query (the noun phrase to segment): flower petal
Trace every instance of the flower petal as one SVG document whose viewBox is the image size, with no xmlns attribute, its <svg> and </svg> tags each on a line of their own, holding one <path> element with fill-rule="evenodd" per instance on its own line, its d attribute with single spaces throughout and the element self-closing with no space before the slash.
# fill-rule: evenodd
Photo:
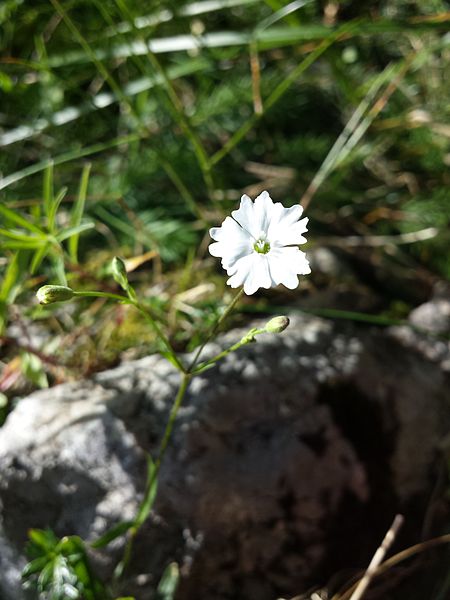
<svg viewBox="0 0 450 600">
<path fill-rule="evenodd" d="M 299 243 L 297 242 L 287 242 L 284 240 L 284 236 L 296 239 L 299 235 L 295 236 L 291 231 L 291 227 L 296 227 L 298 221 L 302 215 L 303 209 L 301 205 L 297 204 L 289 208 L 285 208 L 279 203 L 275 205 L 276 209 L 270 221 L 267 233 L 268 233 L 268 238 L 271 243 L 278 243 L 278 245 L 287 245 L 291 243 Z M 305 233 L 306 229 L 301 226 L 299 231 L 295 230 L 297 234 Z M 307 220 L 304 224 L 306 225 Z"/>
<path fill-rule="evenodd" d="M 277 246 L 299 245 L 307 242 L 306 238 L 301 234 L 307 232 L 307 224 L 309 220 L 307 217 L 297 222 L 290 224 L 285 224 L 285 222 L 278 223 L 276 226 L 271 226 L 268 238 L 271 244 Z"/>
<path fill-rule="evenodd" d="M 236 210 L 231 213 L 234 220 L 251 236 L 255 239 L 259 232 L 255 231 L 254 211 L 254 207 L 253 203 L 249 197 L 244 194 L 241 198 L 240 207 Z"/>
<path fill-rule="evenodd" d="M 227 282 L 231 287 L 235 288 L 244 285 L 244 292 L 248 295 L 252 295 L 261 287 L 268 289 L 272 286 L 272 282 L 269 271 L 269 266 L 267 256 L 255 252 L 250 255 L 239 259 L 228 273 L 231 277 Z"/>
<path fill-rule="evenodd" d="M 231 217 L 227 217 L 220 228 L 211 228 L 210 233 L 211 237 L 217 242 L 210 244 L 209 249 L 210 254 L 216 257 L 222 257 L 222 266 L 226 269 L 230 268 L 238 259 L 249 254 L 253 251 L 252 239 L 248 233 L 234 221 Z"/>
<path fill-rule="evenodd" d="M 282 284 L 291 289 L 295 289 L 299 285 L 298 274 L 310 274 L 310 267 L 305 254 L 295 247 L 284 247 L 282 248 L 274 248 L 267 254 L 269 265 L 270 274 L 274 285 Z"/>
<path fill-rule="evenodd" d="M 256 198 L 254 204 L 247 195 L 242 195 L 240 207 L 238 210 L 232 212 L 232 216 L 255 240 L 259 238 L 262 233 L 266 234 L 273 214 L 275 205 L 266 190 Z"/>
</svg>

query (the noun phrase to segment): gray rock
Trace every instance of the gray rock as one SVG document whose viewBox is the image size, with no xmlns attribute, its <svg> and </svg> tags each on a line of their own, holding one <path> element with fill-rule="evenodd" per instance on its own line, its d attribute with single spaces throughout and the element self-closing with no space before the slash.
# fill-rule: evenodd
<svg viewBox="0 0 450 600">
<path fill-rule="evenodd" d="M 261 336 L 257 344 L 247 346 L 192 382 L 161 471 L 158 498 L 153 517 L 138 537 L 131 569 L 122 592 L 147 600 L 165 565 L 173 558 L 181 562 L 183 577 L 178 596 L 182 600 L 218 598 L 272 600 L 279 595 L 296 595 L 313 582 L 324 582 L 334 569 L 368 559 L 396 511 L 414 511 L 429 491 L 438 448 L 450 425 L 448 375 L 438 362 L 431 361 L 394 330 L 385 331 L 339 326 L 311 316 L 296 316 L 284 334 Z M 37 392 L 19 402 L 0 432 L 0 596 L 6 600 L 22 600 L 18 573 L 24 562 L 23 549 L 27 528 L 50 526 L 60 535 L 77 533 L 90 541 L 117 522 L 134 515 L 143 491 L 145 467 L 144 451 L 156 452 L 178 384 L 178 375 L 164 359 L 154 356 L 125 364 L 84 381 Z M 122 549 L 118 541 L 97 557 L 102 575 L 109 574 Z M 210 355 L 238 340 L 242 332 L 234 330 L 206 348 Z M 351 527 L 352 544 L 343 543 Z"/>
</svg>

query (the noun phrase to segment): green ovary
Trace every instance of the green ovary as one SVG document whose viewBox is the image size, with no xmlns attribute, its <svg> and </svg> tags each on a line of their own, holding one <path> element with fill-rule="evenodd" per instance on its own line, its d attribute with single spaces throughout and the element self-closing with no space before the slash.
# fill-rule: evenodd
<svg viewBox="0 0 450 600">
<path fill-rule="evenodd" d="M 255 243 L 253 247 L 256 252 L 262 254 L 267 254 L 270 250 L 270 244 L 264 239 L 258 239 Z"/>
</svg>

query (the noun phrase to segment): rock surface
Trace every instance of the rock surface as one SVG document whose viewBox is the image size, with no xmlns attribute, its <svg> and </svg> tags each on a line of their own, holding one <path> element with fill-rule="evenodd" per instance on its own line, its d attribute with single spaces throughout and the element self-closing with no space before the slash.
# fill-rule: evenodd
<svg viewBox="0 0 450 600">
<path fill-rule="evenodd" d="M 192 382 L 162 469 L 155 515 L 138 536 L 131 575 L 122 592 L 147 600 L 166 563 L 174 559 L 181 563 L 183 576 L 177 598 L 184 600 L 273 600 L 280 595 L 291 597 L 313 584 L 323 584 L 338 568 L 365 564 L 396 512 L 402 510 L 409 520 L 409 536 L 416 541 L 433 479 L 441 441 L 450 428 L 449 375 L 440 353 L 436 360 L 408 329 L 378 330 L 344 326 L 309 316 L 296 316 L 283 335 L 261 336 L 257 344 L 247 346 Z M 6 600 L 23 600 L 19 574 L 24 563 L 23 548 L 28 527 L 51 527 L 58 535 L 75 534 L 91 540 L 119 521 L 134 515 L 143 490 L 145 467 L 144 451 L 156 451 L 178 383 L 178 375 L 164 359 L 155 356 L 128 363 L 87 380 L 38 392 L 20 401 L 0 432 L 0 597 Z M 102 574 L 108 574 L 120 554 L 120 544 L 115 543 L 98 558 Z M 233 331 L 206 348 L 210 355 L 238 340 L 242 332 Z"/>
</svg>

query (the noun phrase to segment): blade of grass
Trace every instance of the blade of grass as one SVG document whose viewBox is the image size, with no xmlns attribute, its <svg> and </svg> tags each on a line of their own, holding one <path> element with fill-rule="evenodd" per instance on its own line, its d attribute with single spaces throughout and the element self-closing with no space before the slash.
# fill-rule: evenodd
<svg viewBox="0 0 450 600">
<path fill-rule="evenodd" d="M 57 241 L 60 242 L 64 241 L 69 238 L 73 236 L 79 236 L 79 234 L 95 227 L 95 223 L 89 222 L 87 223 L 83 223 L 77 226 L 71 227 L 58 233 L 56 236 Z"/>
<path fill-rule="evenodd" d="M 130 110 L 134 114 L 134 108 L 131 104 L 128 99 L 123 93 L 121 88 L 112 76 L 81 33 L 67 13 L 61 5 L 58 0 L 50 0 L 51 3 L 64 22 L 89 58 L 95 65 L 99 72 L 109 84 L 116 95 Z"/>
<path fill-rule="evenodd" d="M 22 227 L 32 232 L 41 236 L 45 236 L 45 233 L 41 229 L 24 217 L 19 213 L 8 208 L 4 205 L 0 204 L 0 216 L 3 216 L 6 220 L 10 221 L 20 227 Z"/>
<path fill-rule="evenodd" d="M 73 228 L 79 226 L 84 213 L 89 179 L 91 167 L 91 163 L 87 163 L 84 167 L 81 176 L 78 195 L 75 201 L 71 212 L 70 221 L 70 227 Z M 73 234 L 69 240 L 68 246 L 70 259 L 74 264 L 78 264 L 78 254 L 79 232 L 74 234 Z"/>
<path fill-rule="evenodd" d="M 304 6 L 311 3 L 314 0 L 294 0 L 288 4 L 280 7 L 271 15 L 259 23 L 255 28 L 255 32 L 261 32 L 280 20 L 290 15 Z"/>
<path fill-rule="evenodd" d="M 128 58 L 133 55 L 146 55 L 149 50 L 154 54 L 183 52 L 205 48 L 226 48 L 230 46 L 247 46 L 252 40 L 254 32 L 226 31 L 217 31 L 200 36 L 194 35 L 180 35 L 163 38 L 157 38 L 147 41 L 136 41 L 132 44 L 117 45 L 106 48 L 90 49 L 97 60 Z M 356 36 L 369 35 L 376 35 L 385 33 L 414 34 L 419 34 L 431 31 L 447 31 L 450 15 L 446 15 L 445 19 L 433 21 L 416 22 L 411 20 L 397 22 L 385 19 L 372 20 L 358 19 L 347 23 L 348 30 L 344 39 L 350 39 Z M 320 24 L 309 24 L 295 27 L 282 26 L 270 28 L 257 33 L 258 50 L 268 50 L 284 46 L 296 45 L 301 42 L 321 41 L 340 29 Z M 51 56 L 48 63 L 51 68 L 67 67 L 72 64 L 90 62 L 90 57 L 84 51 Z"/>
<path fill-rule="evenodd" d="M 36 251 L 31 262 L 30 268 L 30 272 L 33 276 L 40 266 L 48 251 L 49 251 L 50 245 L 47 243 L 40 248 Z"/>
<path fill-rule="evenodd" d="M 67 280 L 65 270 L 64 257 L 60 254 L 56 254 L 53 258 L 54 271 L 56 279 L 60 285 L 67 286 Z"/>
<path fill-rule="evenodd" d="M 152 69 L 148 74 L 148 67 L 151 67 L 151 63 L 145 62 L 141 60 L 137 57 L 133 56 L 133 61 L 141 72 L 164 86 L 169 86 L 175 92 L 171 82 L 172 77 L 169 69 L 167 73 L 161 68 L 155 75 Z M 164 167 L 166 171 L 181 192 L 187 203 L 196 215 L 201 214 L 201 210 L 196 204 L 194 197 L 190 194 L 182 183 L 181 177 L 171 165 L 169 171 Z M 197 156 L 198 161 L 206 182 L 208 176 L 205 172 L 204 159 L 207 156 L 199 139 L 186 118 L 187 127 L 189 131 L 185 130 L 188 135 L 191 134 L 191 141 Z M 102 3 L 98 0 L 94 0 L 94 2 L 107 23 L 112 24 L 111 16 Z M 126 5 L 116 2 L 119 8 L 121 15 L 132 16 Z M 169 111 L 174 115 L 175 120 L 179 122 L 181 127 L 183 126 L 183 117 L 179 120 L 176 107 Z M 166 95 L 163 99 L 163 104 L 166 104 Z M 185 113 L 180 103 L 182 114 Z M 198 142 L 199 146 L 194 145 Z"/>
<path fill-rule="evenodd" d="M 385 69 L 375 80 L 366 96 L 361 102 L 344 128 L 300 200 L 300 204 L 306 209 L 317 191 L 331 172 L 346 160 L 349 155 L 387 103 L 390 97 L 395 91 L 408 71 L 414 66 L 417 61 L 422 61 L 425 56 L 435 50 L 440 44 L 427 47 L 419 52 L 413 52 L 404 59 L 395 65 L 388 65 Z M 377 99 L 373 99 L 383 83 L 387 83 L 386 88 Z"/>
<path fill-rule="evenodd" d="M 17 241 L 11 240 L 13 241 L 0 241 L 0 248 L 6 248 L 14 250 L 33 250 L 37 249 L 41 247 L 43 242 L 39 240 L 28 239 L 30 240 Z"/>
<path fill-rule="evenodd" d="M 254 113 L 234 134 L 224 145 L 224 146 L 211 157 L 210 161 L 213 166 L 221 161 L 226 155 L 230 153 L 233 149 L 247 134 L 256 124 L 261 117 L 280 99 L 300 75 L 308 69 L 332 44 L 351 29 L 350 25 L 345 25 L 321 42 L 318 47 L 309 54 L 298 66 L 293 69 L 281 83 L 277 86 L 264 103 L 265 109 L 263 113 Z"/>
<path fill-rule="evenodd" d="M 168 98 L 173 110 L 171 111 L 173 116 L 186 135 L 193 148 L 207 188 L 211 201 L 213 201 L 214 195 L 214 184 L 209 157 L 200 139 L 185 113 L 183 106 L 173 86 L 171 81 L 162 65 L 157 58 L 138 30 L 134 28 L 135 33 L 139 36 L 139 41 L 148 46 L 148 51 L 146 55 L 153 69 L 161 78 Z M 135 18 L 126 0 L 115 0 L 116 5 L 123 16 L 129 19 L 134 23 Z"/>
<path fill-rule="evenodd" d="M 9 175 L 0 180 L 0 190 L 4 189 L 13 184 L 25 178 L 42 171 L 47 168 L 52 161 L 55 166 L 68 162 L 96 154 L 115 147 L 137 141 L 148 136 L 148 132 L 142 131 L 141 132 L 129 134 L 124 136 L 119 136 L 108 142 L 100 143 L 80 149 L 71 150 L 56 157 L 47 159 L 20 170 Z"/>
<path fill-rule="evenodd" d="M 253 38 L 249 45 L 250 62 L 252 79 L 252 84 L 254 111 L 257 114 L 263 114 L 263 105 L 260 87 L 260 65 L 257 40 L 258 35 L 263 31 L 278 21 L 290 15 L 297 10 L 305 5 L 313 1 L 311 0 L 295 0 L 287 5 L 281 8 L 267 18 L 257 24 L 254 30 Z"/>
<path fill-rule="evenodd" d="M 79 106 L 68 106 L 61 110 L 54 113 L 51 117 L 47 118 L 41 117 L 38 124 L 32 123 L 8 130 L 0 134 L 0 147 L 5 146 L 28 139 L 44 131 L 51 126 L 59 127 L 76 120 L 92 112 L 106 108 L 120 101 L 113 93 L 102 92 Z M 210 65 L 210 61 L 200 58 L 188 63 L 174 66 L 166 71 L 170 79 L 175 79 L 207 69 Z M 161 78 L 152 74 L 152 77 L 145 77 L 132 81 L 123 87 L 123 92 L 127 97 L 132 97 L 161 84 L 162 82 Z"/>
<path fill-rule="evenodd" d="M 202 223 L 207 224 L 203 212 L 195 200 L 195 199 L 178 174 L 170 162 L 162 157 L 158 157 L 164 169 L 184 200 L 186 204 L 194 216 L 196 216 Z"/>
<path fill-rule="evenodd" d="M 5 302 L 9 299 L 12 292 L 18 281 L 20 271 L 19 260 L 19 252 L 17 252 L 12 255 L 7 265 L 3 279 L 0 286 L 0 309 L 3 302 Z"/>
<path fill-rule="evenodd" d="M 28 232 L 28 234 L 10 230 L 0 228 L 0 236 L 1 236 L 20 242 L 22 241 L 26 243 L 30 241 L 30 240 L 34 240 L 39 243 L 46 239 L 45 233 L 42 235 L 36 238 L 36 236 L 31 236 Z"/>
<path fill-rule="evenodd" d="M 325 180 L 335 167 L 340 159 L 347 156 L 345 149 L 349 139 L 356 129 L 364 114 L 368 109 L 371 102 L 383 84 L 391 78 L 395 72 L 399 70 L 398 65 L 389 64 L 385 68 L 374 80 L 367 93 L 355 110 L 345 126 L 343 130 L 336 140 L 310 184 L 300 200 L 300 204 L 306 209 L 314 195 Z"/>
<path fill-rule="evenodd" d="M 53 163 L 50 162 L 45 170 L 43 180 L 43 194 L 44 212 L 47 217 L 48 218 L 53 200 L 53 193 L 54 188 L 53 183 Z"/>
<path fill-rule="evenodd" d="M 63 187 L 53 199 L 50 208 L 48 215 L 48 229 L 51 234 L 55 233 L 55 229 L 56 217 L 59 207 L 67 192 L 67 187 Z"/>
<path fill-rule="evenodd" d="M 207 0 L 203 1 L 193 2 L 172 10 L 165 8 L 157 13 L 136 17 L 133 23 L 126 21 L 113 26 L 106 34 L 110 37 L 119 34 L 130 32 L 135 28 L 139 29 L 152 28 L 163 23 L 170 21 L 175 17 L 191 17 L 240 6 L 258 3 L 261 0 Z"/>
</svg>

